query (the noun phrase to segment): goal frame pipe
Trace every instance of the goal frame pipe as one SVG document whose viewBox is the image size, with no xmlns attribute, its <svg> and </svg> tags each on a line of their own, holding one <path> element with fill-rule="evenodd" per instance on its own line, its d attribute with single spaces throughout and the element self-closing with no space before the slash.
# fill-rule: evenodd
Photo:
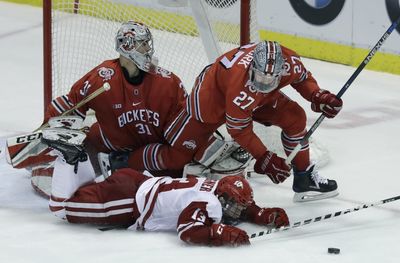
<svg viewBox="0 0 400 263">
<path fill-rule="evenodd" d="M 51 102 L 53 98 L 53 80 L 52 71 L 53 73 L 52 60 L 53 47 L 52 42 L 52 0 L 43 0 L 42 4 L 43 34 L 43 89 L 43 116 L 45 115 L 46 109 Z M 76 14 L 78 13 L 79 5 L 79 0 L 74 0 L 74 6 L 73 13 Z"/>
<path fill-rule="evenodd" d="M 251 41 L 250 36 L 250 14 L 251 10 L 250 5 L 250 0 L 241 0 L 240 7 L 240 45 L 242 46 L 247 44 Z"/>
<path fill-rule="evenodd" d="M 43 81 L 44 86 L 43 97 L 43 116 L 45 115 L 46 109 L 48 105 L 52 99 L 52 38 L 52 11 L 51 13 L 52 5 L 52 0 L 43 0 L 43 57 Z"/>
</svg>

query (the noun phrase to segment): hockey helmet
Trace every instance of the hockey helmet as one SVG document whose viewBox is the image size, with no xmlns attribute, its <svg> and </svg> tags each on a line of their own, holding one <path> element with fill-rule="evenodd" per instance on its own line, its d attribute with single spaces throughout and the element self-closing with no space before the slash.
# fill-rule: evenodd
<svg viewBox="0 0 400 263">
<path fill-rule="evenodd" d="M 231 176 L 226 176 L 219 180 L 217 187 L 215 192 L 218 198 L 221 203 L 223 211 L 223 216 L 233 219 L 238 219 L 241 215 L 244 210 L 253 203 L 253 191 L 247 180 L 240 176 L 233 175 Z"/>
<path fill-rule="evenodd" d="M 254 51 L 252 63 L 251 63 L 249 72 L 250 76 L 250 80 L 256 90 L 262 93 L 268 93 L 276 89 L 280 82 L 282 75 L 284 71 L 284 60 L 281 49 L 280 44 L 274 41 L 262 41 L 256 45 Z"/>
<path fill-rule="evenodd" d="M 118 53 L 134 62 L 138 68 L 146 72 L 150 70 L 151 63 L 154 52 L 153 41 L 151 33 L 148 27 L 141 23 L 133 21 L 129 21 L 122 24 L 116 35 L 116 44 L 115 48 Z"/>
</svg>

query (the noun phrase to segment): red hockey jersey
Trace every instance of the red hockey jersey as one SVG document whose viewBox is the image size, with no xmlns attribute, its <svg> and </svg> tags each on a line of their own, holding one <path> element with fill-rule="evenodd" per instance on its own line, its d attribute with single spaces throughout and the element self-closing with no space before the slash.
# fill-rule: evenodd
<svg viewBox="0 0 400 263">
<path fill-rule="evenodd" d="M 310 72 L 306 70 L 298 55 L 293 51 L 285 47 L 281 46 L 285 62 L 285 71 L 277 89 L 267 94 L 258 92 L 253 87 L 249 79 L 249 67 L 253 57 L 254 48 L 256 44 L 250 44 L 232 50 L 219 57 L 216 62 L 204 69 L 197 79 L 191 94 L 188 100 L 187 111 L 198 120 L 204 123 L 221 124 L 226 123 L 228 131 L 233 138 L 237 142 L 249 152 L 257 159 L 264 154 L 266 148 L 261 141 L 253 131 L 252 116 L 253 111 L 264 105 L 273 105 L 282 88 L 289 85 L 296 89 L 304 98 L 310 101 L 312 93 L 319 88 L 317 82 L 312 76 Z"/>
<path fill-rule="evenodd" d="M 143 81 L 137 85 L 132 84 L 126 80 L 118 59 L 105 61 L 93 69 L 74 84 L 69 94 L 54 99 L 47 109 L 46 120 L 51 117 L 59 115 L 72 107 L 99 88 L 106 82 L 111 85 L 111 89 L 101 94 L 74 112 L 84 119 L 89 108 L 93 110 L 100 126 L 101 137 L 105 146 L 111 150 L 130 150 L 153 142 L 163 142 L 163 130 L 168 118 L 181 108 L 187 94 L 181 81 L 175 74 L 157 66 L 153 72 L 144 74 Z"/>
</svg>

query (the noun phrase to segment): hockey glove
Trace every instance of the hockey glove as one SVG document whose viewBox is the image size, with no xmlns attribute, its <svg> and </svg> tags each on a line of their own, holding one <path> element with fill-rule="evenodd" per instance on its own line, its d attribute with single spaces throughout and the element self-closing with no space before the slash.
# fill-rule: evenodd
<svg viewBox="0 0 400 263">
<path fill-rule="evenodd" d="M 282 226 L 286 226 L 289 225 L 289 220 L 287 215 L 283 208 L 263 208 L 259 210 L 254 219 L 254 223 L 261 225 L 264 225 L 269 227 L 278 228 Z"/>
<path fill-rule="evenodd" d="M 278 184 L 284 182 L 290 175 L 291 167 L 286 164 L 284 159 L 279 157 L 273 152 L 266 151 L 263 156 L 256 160 L 254 167 L 254 172 L 261 174 L 265 174 L 271 179 L 273 183 Z"/>
<path fill-rule="evenodd" d="M 83 162 L 87 160 L 87 155 L 84 150 L 83 146 L 70 144 L 60 141 L 54 141 L 43 138 L 40 138 L 42 142 L 47 145 L 51 148 L 56 150 L 61 153 L 64 159 L 68 164 L 73 165 L 77 164 L 79 162 Z"/>
<path fill-rule="evenodd" d="M 45 144 L 49 147 L 59 152 L 67 163 L 75 166 L 74 168 L 75 174 L 77 171 L 78 163 L 86 161 L 88 157 L 84 149 L 83 142 L 86 137 L 85 133 L 81 131 L 62 128 L 46 128 L 42 130 L 42 135 L 41 142 Z"/>
<path fill-rule="evenodd" d="M 326 90 L 321 89 L 319 90 L 314 92 L 311 98 L 311 103 L 312 101 L 311 107 L 314 112 L 322 112 L 325 117 L 331 118 L 335 117 L 338 114 L 342 107 L 343 103 L 341 99 L 336 97 L 335 95 Z"/>
<path fill-rule="evenodd" d="M 210 228 L 210 244 L 216 246 L 221 246 L 225 245 L 232 246 L 246 245 L 250 244 L 249 238 L 246 232 L 236 227 L 223 224 L 213 224 Z"/>
<path fill-rule="evenodd" d="M 109 162 L 111 167 L 111 171 L 114 172 L 116 170 L 129 167 L 128 166 L 128 161 L 130 152 L 125 152 L 118 151 L 114 152 L 111 152 L 109 155 Z"/>
</svg>

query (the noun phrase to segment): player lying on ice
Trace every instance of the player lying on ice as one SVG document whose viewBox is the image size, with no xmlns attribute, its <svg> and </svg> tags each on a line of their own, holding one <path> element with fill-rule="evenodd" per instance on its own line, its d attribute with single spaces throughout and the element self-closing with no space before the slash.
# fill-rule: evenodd
<svg viewBox="0 0 400 263">
<path fill-rule="evenodd" d="M 129 168 L 116 169 L 108 178 L 101 182 L 95 182 L 95 174 L 82 144 L 85 134 L 78 131 L 72 131 L 67 135 L 58 136 L 57 129 L 51 128 L 43 131 L 42 141 L 54 149 L 58 156 L 55 163 L 49 207 L 56 216 L 66 220 L 71 223 L 88 223 L 112 226 L 125 227 L 131 230 L 162 231 L 177 231 L 181 240 L 191 244 L 200 244 L 214 246 L 234 246 L 250 244 L 248 235 L 241 229 L 232 225 L 241 221 L 246 221 L 274 228 L 289 225 L 288 216 L 282 208 L 260 208 L 254 201 L 252 188 L 244 178 L 239 176 L 227 176 L 218 181 L 191 176 L 187 178 L 175 179 L 168 177 L 157 177 L 147 176 Z"/>
</svg>

